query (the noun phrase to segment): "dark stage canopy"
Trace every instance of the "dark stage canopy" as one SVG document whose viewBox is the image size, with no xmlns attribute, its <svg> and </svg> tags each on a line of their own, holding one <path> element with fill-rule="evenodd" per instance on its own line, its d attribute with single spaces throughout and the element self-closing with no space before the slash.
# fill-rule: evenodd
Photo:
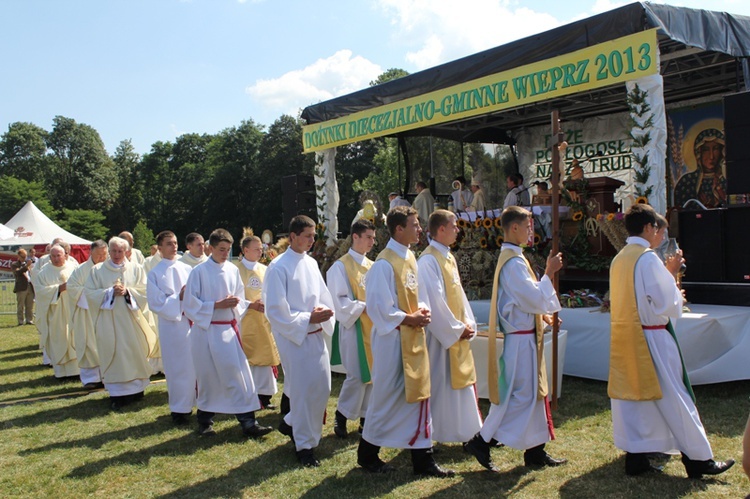
<svg viewBox="0 0 750 499">
<path fill-rule="evenodd" d="M 664 79 L 664 99 L 666 104 L 743 90 L 750 77 L 747 58 L 750 54 L 750 17 L 664 5 L 637 2 L 620 8 L 488 50 L 370 88 L 307 107 L 300 116 L 310 125 L 342 117 L 515 68 L 651 29 L 657 28 L 660 57 L 660 73 Z M 401 135 L 430 135 L 464 142 L 511 143 L 510 131 L 520 127 L 549 124 L 551 110 L 558 109 L 566 121 L 627 111 L 625 85 L 614 85 L 479 116 L 410 130 Z"/>
</svg>

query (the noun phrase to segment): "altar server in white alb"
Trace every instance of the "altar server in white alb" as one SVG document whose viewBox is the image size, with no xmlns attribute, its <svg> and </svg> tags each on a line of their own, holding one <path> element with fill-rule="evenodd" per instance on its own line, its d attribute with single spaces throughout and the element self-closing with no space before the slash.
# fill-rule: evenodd
<svg viewBox="0 0 750 499">
<path fill-rule="evenodd" d="M 159 319 L 159 337 L 163 364 L 167 385 L 169 405 L 173 421 L 178 425 L 188 423 L 187 419 L 196 403 L 196 375 L 193 365 L 190 344 L 190 326 L 188 318 L 183 314 L 184 290 L 192 267 L 177 260 L 178 245 L 176 236 L 170 231 L 163 231 L 158 234 L 156 239 L 161 259 L 147 275 L 147 296 L 149 308 Z"/>
<path fill-rule="evenodd" d="M 419 300 L 427 304 L 431 313 L 431 323 L 425 328 L 430 361 L 431 387 L 430 408 L 432 415 L 433 429 L 432 440 L 439 442 L 467 442 L 481 429 L 482 419 L 478 406 L 475 387 L 476 375 L 473 357 L 469 342 L 475 337 L 476 321 L 461 284 L 457 263 L 449 248 L 459 235 L 455 214 L 443 209 L 432 212 L 428 224 L 431 240 L 430 245 L 422 253 L 418 262 Z"/>
<path fill-rule="evenodd" d="M 342 364 L 346 370 L 346 378 L 341 387 L 334 423 L 334 433 L 341 438 L 348 437 L 347 420 L 360 420 L 360 434 L 364 425 L 366 412 L 371 389 L 371 370 L 372 364 L 371 335 L 372 323 L 366 311 L 365 296 L 365 284 L 366 274 L 373 262 L 365 256 L 372 248 L 375 242 L 375 225 L 367 219 L 359 219 L 352 224 L 351 231 L 352 244 L 347 254 L 336 261 L 327 272 L 327 285 L 333 297 L 338 328 L 332 342 L 332 364 Z"/>
<path fill-rule="evenodd" d="M 280 422 L 279 431 L 293 439 L 298 460 L 305 466 L 320 466 L 313 449 L 318 446 L 322 433 L 324 415 L 331 388 L 331 380 L 329 354 L 323 335 L 332 335 L 334 327 L 333 300 L 320 272 L 317 262 L 307 254 L 315 240 L 315 222 L 307 216 L 299 215 L 291 220 L 289 229 L 290 247 L 272 261 L 266 273 L 263 291 L 266 315 L 270 323 L 284 369 L 284 391 L 290 398 L 291 410 Z"/>
<path fill-rule="evenodd" d="M 432 446 L 430 403 L 430 369 L 424 329 L 430 322 L 430 311 L 418 299 L 417 261 L 409 246 L 418 242 L 422 231 L 416 209 L 398 206 L 390 210 L 386 221 L 391 239 L 368 272 L 366 280 L 366 308 L 373 323 L 372 336 L 372 390 L 366 417 L 366 422 L 357 452 L 358 464 L 367 471 L 374 473 L 385 473 L 395 470 L 379 458 L 380 446 L 410 449 L 414 474 L 421 476 L 447 477 L 455 473 L 451 470 L 446 470 L 438 466 L 429 451 Z"/>
<path fill-rule="evenodd" d="M 147 308 L 146 295 L 146 277 L 141 266 L 128 261 L 126 257 L 130 244 L 122 238 L 114 237 L 109 240 L 109 258 L 104 263 L 94 266 L 85 285 L 85 293 L 95 328 L 103 382 L 110 395 L 111 409 L 117 410 L 134 401 L 142 398 L 153 371 L 149 362 L 157 343 L 157 337 L 142 312 Z"/>
<path fill-rule="evenodd" d="M 264 313 L 265 307 L 262 297 L 262 289 L 267 267 L 259 262 L 262 255 L 262 242 L 259 237 L 254 235 L 250 229 L 248 234 L 242 239 L 240 245 L 243 256 L 238 266 L 245 290 L 245 299 L 249 302 L 248 309 L 241 322 L 242 346 L 248 360 L 262 408 L 271 409 L 277 408 L 271 402 L 272 396 L 277 392 L 276 369 L 280 362 L 278 350 L 272 334 L 270 325 Z"/>
<path fill-rule="evenodd" d="M 37 274 L 35 285 L 37 324 L 41 337 L 41 342 L 53 366 L 55 377 L 62 378 L 80 375 L 75 348 L 74 334 L 70 327 L 69 306 L 70 296 L 67 290 L 67 280 L 75 268 L 72 264 L 66 261 L 65 251 L 61 245 L 57 244 L 50 249 L 50 262 Z"/>
<path fill-rule="evenodd" d="M 544 322 L 552 322 L 550 314 L 561 309 L 551 278 L 562 266 L 562 253 L 550 254 L 547 260 L 544 277 L 538 281 L 533 269 L 523 254 L 522 246 L 533 236 L 530 211 L 513 205 L 502 212 L 501 219 L 505 240 L 502 246 L 494 277 L 489 322 L 488 362 L 490 410 L 481 430 L 466 446 L 468 452 L 472 453 L 485 468 L 496 471 L 490 457 L 490 446 L 498 441 L 509 447 L 524 451 L 524 465 L 529 466 L 559 466 L 568 460 L 552 458 L 545 450 L 545 443 L 555 438 L 547 395 L 548 387 L 544 357 Z M 496 336 L 498 330 L 504 333 L 503 351 L 498 362 Z"/>
<path fill-rule="evenodd" d="M 194 267 L 203 262 L 208 258 L 204 252 L 204 239 L 201 234 L 194 232 L 187 235 L 185 239 L 187 252 L 186 250 L 180 259 L 180 261 L 192 267 Z"/>
<path fill-rule="evenodd" d="M 682 452 L 682 461 L 689 477 L 698 479 L 703 475 L 717 475 L 731 468 L 735 460 L 714 461 L 712 451 L 694 401 L 694 397 L 671 321 L 682 316 L 683 296 L 676 284 L 676 277 L 683 261 L 681 253 L 662 262 L 652 249 L 657 248 L 663 239 L 667 227 L 656 220 L 659 216 L 649 205 L 637 204 L 631 207 L 625 217 L 625 226 L 630 236 L 626 245 L 615 258 L 610 269 L 611 297 L 611 345 L 608 393 L 611 398 L 613 428 L 615 445 L 626 452 L 625 469 L 628 476 L 662 470 L 649 462 L 649 454 L 666 452 L 676 449 Z"/>
<path fill-rule="evenodd" d="M 69 308 L 70 325 L 75 338 L 75 345 L 80 371 L 80 379 L 86 389 L 99 389 L 104 387 L 101 376 L 99 356 L 94 325 L 84 290 L 85 284 L 94 266 L 103 262 L 107 259 L 108 253 L 107 243 L 102 240 L 96 240 L 91 245 L 89 259 L 74 270 L 67 281 L 67 291 L 69 295 Z"/>
<path fill-rule="evenodd" d="M 216 229 L 210 234 L 209 241 L 212 248 L 212 256 L 205 262 L 195 267 L 190 274 L 183 296 L 183 309 L 185 314 L 193 323 L 190 333 L 191 350 L 197 379 L 197 408 L 198 431 L 201 436 L 214 435 L 213 420 L 215 413 L 234 414 L 239 422 L 244 435 L 255 439 L 270 432 L 273 428 L 258 425 L 254 412 L 261 408 L 248 362 L 242 347 L 238 322 L 247 309 L 242 281 L 237 267 L 228 261 L 233 241 L 231 234 L 223 229 Z"/>
</svg>

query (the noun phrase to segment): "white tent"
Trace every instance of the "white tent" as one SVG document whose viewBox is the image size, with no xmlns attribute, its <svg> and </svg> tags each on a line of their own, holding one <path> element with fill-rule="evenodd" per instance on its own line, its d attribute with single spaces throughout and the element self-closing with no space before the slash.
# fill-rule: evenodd
<svg viewBox="0 0 750 499">
<path fill-rule="evenodd" d="M 0 224 L 0 240 L 2 240 L 9 239 L 14 237 L 14 231 L 8 227 L 2 224 Z"/>
<path fill-rule="evenodd" d="M 84 245 L 92 243 L 63 229 L 40 211 L 32 202 L 28 201 L 5 225 L 14 232 L 12 237 L 8 239 L 2 239 L 0 243 L 4 246 L 27 246 L 47 244 L 59 237 L 71 245 Z"/>
</svg>

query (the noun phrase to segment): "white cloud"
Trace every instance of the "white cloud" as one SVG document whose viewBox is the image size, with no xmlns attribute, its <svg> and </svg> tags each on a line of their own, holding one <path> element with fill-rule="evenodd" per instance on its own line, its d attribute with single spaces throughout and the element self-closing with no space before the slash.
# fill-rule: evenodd
<svg viewBox="0 0 750 499">
<path fill-rule="evenodd" d="M 258 80 L 252 85 L 246 88 L 246 92 L 267 111 L 291 114 L 295 116 L 300 108 L 359 90 L 368 86 L 369 82 L 377 78 L 383 71 L 380 66 L 360 56 L 353 56 L 351 50 L 340 50 L 330 57 L 318 60 L 303 69 L 291 71 L 277 78 Z"/>
<path fill-rule="evenodd" d="M 416 49 L 408 51 L 405 58 L 419 70 L 484 50 L 558 26 L 560 22 L 551 15 L 523 7 L 512 6 L 509 0 L 468 0 L 458 3 L 453 0 L 378 0 L 379 7 L 391 18 L 391 24 L 395 27 L 393 35 L 397 42 Z"/>
</svg>

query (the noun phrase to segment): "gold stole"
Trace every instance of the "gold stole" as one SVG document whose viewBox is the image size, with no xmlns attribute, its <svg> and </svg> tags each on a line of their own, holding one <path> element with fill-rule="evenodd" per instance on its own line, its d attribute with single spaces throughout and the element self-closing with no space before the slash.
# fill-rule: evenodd
<svg viewBox="0 0 750 499">
<path fill-rule="evenodd" d="M 489 359 L 488 368 L 490 401 L 494 404 L 500 404 L 500 388 L 503 384 L 504 397 L 508 395 L 507 387 L 504 382 L 504 373 L 498 370 L 497 342 L 497 330 L 499 323 L 497 315 L 497 303 L 500 273 L 504 265 L 511 259 L 515 257 L 522 258 L 527 267 L 529 273 L 533 280 L 537 281 L 536 276 L 526 258 L 510 249 L 505 249 L 500 254 L 494 275 L 492 296 L 490 304 L 489 321 L 489 346 L 488 351 Z M 544 360 L 544 325 L 541 315 L 535 314 L 535 321 L 536 343 L 537 349 L 537 373 L 538 381 L 537 400 L 541 400 L 548 394 L 548 386 L 545 361 Z M 502 355 L 499 361 L 502 362 Z"/>
<path fill-rule="evenodd" d="M 339 259 L 344 266 L 352 295 L 357 301 L 366 302 L 365 283 L 364 276 L 371 267 L 373 262 L 365 257 L 361 265 L 357 263 L 351 255 L 347 253 Z M 359 319 L 361 325 L 362 335 L 366 360 L 369 371 L 372 369 L 372 358 L 371 339 L 372 321 L 365 310 L 360 316 Z"/>
<path fill-rule="evenodd" d="M 627 244 L 613 260 L 610 269 L 610 285 L 611 321 L 611 338 L 608 392 L 609 397 L 615 399 L 641 401 L 662 399 L 662 394 L 651 355 L 644 333 L 638 311 L 634 282 L 634 272 L 636 263 L 641 256 L 651 250 L 638 244 Z"/>
<path fill-rule="evenodd" d="M 241 331 L 242 347 L 250 365 L 259 366 L 275 366 L 281 364 L 277 348 L 271 333 L 270 325 L 264 314 L 259 311 L 248 309 L 241 321 Z M 257 263 L 253 270 L 249 270 L 240 262 L 238 266 L 240 271 L 245 291 L 245 299 L 254 302 L 262 298 L 262 284 L 265 276 L 266 266 Z"/>
<path fill-rule="evenodd" d="M 431 255 L 435 258 L 441 268 L 447 304 L 454 317 L 466 325 L 467 319 L 463 299 L 463 291 L 455 259 L 449 251 L 447 259 L 435 246 L 430 246 L 421 254 Z M 460 339 L 448 349 L 450 365 L 451 384 L 452 388 L 457 390 L 476 384 L 476 378 L 474 361 L 469 342 Z"/>
<path fill-rule="evenodd" d="M 407 403 L 414 403 L 429 399 L 431 387 L 430 381 L 429 358 L 427 348 L 424 328 L 407 326 L 403 324 L 400 327 L 401 346 L 406 398 Z M 402 258 L 393 250 L 386 248 L 378 255 L 377 260 L 384 259 L 391 265 L 394 271 L 399 308 L 408 314 L 418 311 L 417 278 L 417 264 L 413 253 L 408 249 L 406 259 Z"/>
</svg>

